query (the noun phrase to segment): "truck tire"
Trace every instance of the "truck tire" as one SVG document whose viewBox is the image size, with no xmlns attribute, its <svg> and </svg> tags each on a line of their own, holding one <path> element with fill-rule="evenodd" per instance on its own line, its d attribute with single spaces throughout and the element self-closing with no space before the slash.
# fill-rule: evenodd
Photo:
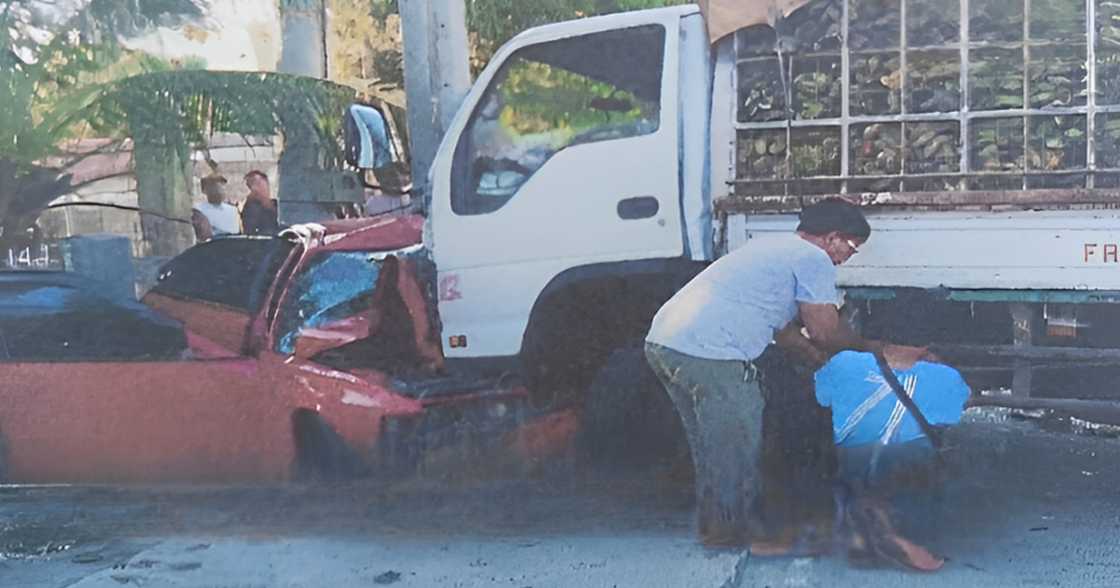
<svg viewBox="0 0 1120 588">
<path fill-rule="evenodd" d="M 318 412 L 308 409 L 297 409 L 292 416 L 292 422 L 296 452 L 294 478 L 303 481 L 342 481 L 352 479 L 361 475 L 360 461 L 345 440 L 326 423 Z"/>
<path fill-rule="evenodd" d="M 614 351 L 593 379 L 585 398 L 582 430 L 579 437 L 579 448 L 582 455 L 593 463 L 615 466 L 625 465 L 644 466 L 670 462 L 682 454 L 687 454 L 687 444 L 682 425 L 671 400 L 658 379 L 648 365 L 641 347 L 633 346 Z"/>
</svg>

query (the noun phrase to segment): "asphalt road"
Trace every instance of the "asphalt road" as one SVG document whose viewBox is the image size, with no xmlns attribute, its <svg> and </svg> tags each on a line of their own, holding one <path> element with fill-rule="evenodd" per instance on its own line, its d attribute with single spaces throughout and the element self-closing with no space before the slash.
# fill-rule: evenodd
<svg viewBox="0 0 1120 588">
<path fill-rule="evenodd" d="M 1062 422 L 1025 422 L 986 412 L 950 434 L 949 481 L 938 489 L 906 496 L 900 503 L 900 520 L 909 533 L 950 558 L 943 572 L 922 576 L 893 569 L 852 569 L 840 554 L 815 558 L 762 558 L 734 550 L 708 551 L 694 542 L 689 488 L 659 472 L 602 477 L 571 470 L 544 472 L 525 479 L 418 480 L 392 484 L 373 481 L 330 487 L 142 489 L 72 487 L 0 489 L 0 587 L 77 587 L 164 586 L 208 588 L 367 586 L 533 586 L 686 586 L 737 587 L 1037 586 L 1120 587 L 1120 439 L 1060 431 Z"/>
</svg>

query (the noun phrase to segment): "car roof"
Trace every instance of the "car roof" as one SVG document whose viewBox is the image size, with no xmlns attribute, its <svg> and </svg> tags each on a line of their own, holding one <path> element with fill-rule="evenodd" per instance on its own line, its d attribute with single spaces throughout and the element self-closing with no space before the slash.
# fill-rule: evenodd
<svg viewBox="0 0 1120 588">
<path fill-rule="evenodd" d="M 301 242 L 309 249 L 336 251 L 360 250 L 367 251 L 393 251 L 422 243 L 424 217 L 417 215 L 383 215 L 374 217 L 334 220 L 293 225 L 274 236 L 225 235 L 200 244 L 195 247 L 226 241 L 270 241 L 280 238 L 293 239 Z"/>
<path fill-rule="evenodd" d="M 323 230 L 323 237 L 319 246 L 334 250 L 372 250 L 385 251 L 403 248 L 421 243 L 424 218 L 418 215 L 384 215 L 376 217 L 327 221 L 319 224 Z"/>
</svg>

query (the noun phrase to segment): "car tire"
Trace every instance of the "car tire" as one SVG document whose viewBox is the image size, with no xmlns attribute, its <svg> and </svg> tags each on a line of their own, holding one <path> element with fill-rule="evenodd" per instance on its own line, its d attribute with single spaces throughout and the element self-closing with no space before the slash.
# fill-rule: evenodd
<svg viewBox="0 0 1120 588">
<path fill-rule="evenodd" d="M 292 422 L 296 451 L 295 469 L 294 476 L 299 481 L 342 481 L 359 477 L 362 473 L 358 457 L 346 442 L 330 425 L 326 423 L 318 412 L 310 409 L 299 409 L 293 413 Z"/>
</svg>

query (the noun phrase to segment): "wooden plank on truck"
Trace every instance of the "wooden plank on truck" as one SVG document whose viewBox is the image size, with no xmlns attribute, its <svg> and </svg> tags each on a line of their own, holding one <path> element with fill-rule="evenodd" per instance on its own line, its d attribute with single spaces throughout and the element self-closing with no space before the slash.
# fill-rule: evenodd
<svg viewBox="0 0 1120 588">
<path fill-rule="evenodd" d="M 907 192 L 893 192 L 862 194 L 840 194 L 801 196 L 732 196 L 718 200 L 715 204 L 717 210 L 731 214 L 742 213 L 786 213 L 799 211 L 802 207 L 829 198 L 840 197 L 866 207 L 873 208 L 943 210 L 966 208 L 1018 207 L 1030 209 L 1064 209 L 1074 206 L 1095 206 L 1103 208 L 1120 208 L 1120 190 L 1087 188 L 1034 190 Z"/>
</svg>

